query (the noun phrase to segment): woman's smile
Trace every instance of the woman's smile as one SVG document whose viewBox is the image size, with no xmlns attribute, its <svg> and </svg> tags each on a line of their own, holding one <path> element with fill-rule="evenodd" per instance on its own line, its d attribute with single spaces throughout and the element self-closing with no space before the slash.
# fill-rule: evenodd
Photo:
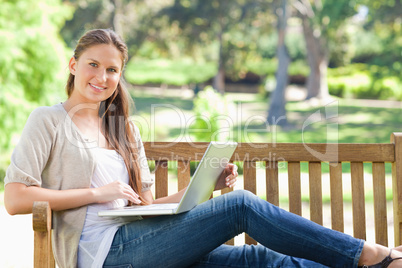
<svg viewBox="0 0 402 268">
<path fill-rule="evenodd" d="M 100 93 L 107 89 L 107 87 L 95 86 L 97 85 L 93 84 L 89 83 L 89 84 L 93 89 L 95 91 Z"/>
</svg>

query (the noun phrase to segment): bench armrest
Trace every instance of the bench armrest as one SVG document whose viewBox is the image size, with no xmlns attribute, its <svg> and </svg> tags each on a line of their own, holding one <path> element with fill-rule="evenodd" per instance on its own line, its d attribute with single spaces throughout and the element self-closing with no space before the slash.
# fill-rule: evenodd
<svg viewBox="0 0 402 268">
<path fill-rule="evenodd" d="M 32 220 L 33 218 L 34 242 L 34 267 L 48 267 L 55 268 L 55 262 L 52 249 L 51 236 L 52 218 L 52 214 L 49 203 L 44 201 L 38 201 L 34 202 L 32 211 L 33 215 Z"/>
</svg>

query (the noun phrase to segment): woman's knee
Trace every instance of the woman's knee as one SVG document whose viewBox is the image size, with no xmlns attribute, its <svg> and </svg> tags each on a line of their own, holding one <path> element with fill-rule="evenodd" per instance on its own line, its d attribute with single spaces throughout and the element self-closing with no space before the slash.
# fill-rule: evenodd
<svg viewBox="0 0 402 268">
<path fill-rule="evenodd" d="M 255 202 L 255 199 L 258 198 L 256 195 L 251 192 L 247 190 L 239 189 L 241 190 L 236 190 L 228 194 L 228 197 L 237 200 L 237 203 L 246 204 L 250 202 Z"/>
</svg>

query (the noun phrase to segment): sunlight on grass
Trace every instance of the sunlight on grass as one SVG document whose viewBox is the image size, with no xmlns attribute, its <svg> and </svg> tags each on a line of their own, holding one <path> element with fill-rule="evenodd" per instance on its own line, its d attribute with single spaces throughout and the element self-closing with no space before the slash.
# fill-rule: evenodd
<svg viewBox="0 0 402 268">
<path fill-rule="evenodd" d="M 391 132 L 402 132 L 402 118 L 399 114 L 399 109 L 371 107 L 350 106 L 351 101 L 339 100 L 337 108 L 338 115 L 333 119 L 329 120 L 325 119 L 325 107 L 312 107 L 303 102 L 288 102 L 286 106 L 289 126 L 274 128 L 265 122 L 269 100 L 262 98 L 259 94 L 236 93 L 227 93 L 228 98 L 234 103 L 235 109 L 229 116 L 233 119 L 234 125 L 232 126 L 233 138 L 240 142 L 303 142 L 322 143 L 328 142 L 351 143 L 389 143 Z M 191 99 L 183 99 L 178 96 L 161 96 L 151 92 L 145 93 L 139 90 L 134 90 L 133 94 L 137 109 L 136 114 L 146 118 L 161 118 L 168 114 L 162 109 L 151 116 L 151 106 L 169 104 L 186 114 L 186 118 L 191 118 L 193 106 Z M 156 133 L 164 133 L 156 136 L 166 141 L 175 140 L 179 134 L 183 133 L 183 129 L 178 128 L 177 122 L 178 118 L 171 117 L 161 121 L 161 125 L 155 123 Z M 321 114 L 321 120 L 305 126 L 306 120 L 315 113 Z"/>
<path fill-rule="evenodd" d="M 158 83 L 174 85 L 185 85 L 191 83 L 200 83 L 208 80 L 214 76 L 217 68 L 215 63 L 211 62 L 195 62 L 191 59 L 187 59 L 176 61 L 164 59 L 146 60 L 137 59 L 133 58 L 127 65 L 126 76 L 127 81 L 133 84 L 145 84 L 151 81 L 154 83 Z"/>
</svg>

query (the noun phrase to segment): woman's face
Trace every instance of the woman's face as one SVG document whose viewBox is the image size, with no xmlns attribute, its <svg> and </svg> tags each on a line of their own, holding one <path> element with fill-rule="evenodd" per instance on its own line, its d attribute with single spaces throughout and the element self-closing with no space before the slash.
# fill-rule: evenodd
<svg viewBox="0 0 402 268">
<path fill-rule="evenodd" d="M 75 76 L 74 81 L 74 89 L 70 97 L 75 99 L 80 102 L 89 103 L 98 103 L 105 100 L 111 96 L 115 91 L 120 79 L 122 71 L 121 69 L 123 65 L 120 51 L 112 45 L 100 44 L 91 47 L 85 50 L 78 59 L 72 58 L 70 59 L 69 66 L 70 72 Z"/>
</svg>

